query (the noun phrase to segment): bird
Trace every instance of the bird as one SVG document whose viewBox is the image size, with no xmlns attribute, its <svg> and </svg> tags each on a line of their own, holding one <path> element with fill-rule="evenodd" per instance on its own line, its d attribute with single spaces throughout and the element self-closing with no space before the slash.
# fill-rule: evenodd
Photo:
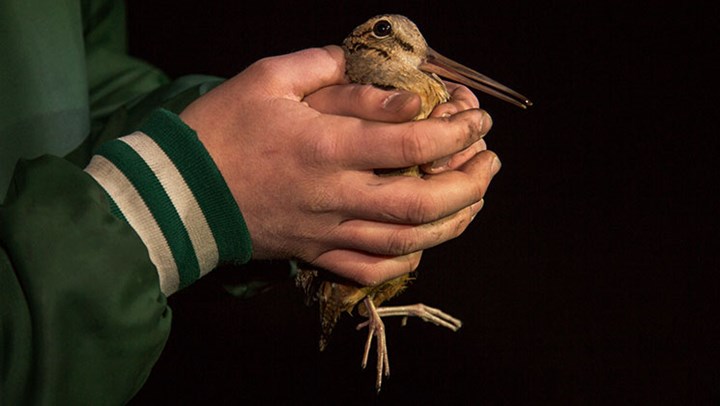
<svg viewBox="0 0 720 406">
<path fill-rule="evenodd" d="M 371 18 L 354 29 L 345 39 L 342 46 L 346 61 L 346 75 L 350 82 L 371 85 L 385 89 L 399 89 L 417 94 L 421 101 L 420 111 L 413 120 L 425 120 L 437 105 L 448 101 L 451 97 L 441 76 L 492 95 L 524 109 L 533 104 L 526 97 L 489 78 L 442 55 L 430 48 L 416 25 L 407 17 L 395 14 L 383 14 Z M 385 329 L 382 317 L 403 316 L 403 325 L 409 316 L 415 316 L 432 323 L 456 331 L 463 325 L 461 321 L 438 309 L 422 304 L 403 306 L 381 307 L 382 303 L 400 294 L 414 278 L 409 273 L 374 286 L 363 286 L 307 264 L 297 262 L 296 284 L 305 291 L 308 303 L 319 302 L 321 323 L 320 350 L 325 350 L 334 327 L 343 313 L 355 311 L 368 319 L 357 326 L 358 330 L 367 327 L 368 333 L 361 364 L 362 368 L 366 367 L 373 338 L 377 339 L 376 391 L 381 389 L 383 376 L 389 376 L 390 371 Z M 424 176 L 419 165 L 406 168 L 390 169 L 375 169 L 377 176 Z"/>
</svg>

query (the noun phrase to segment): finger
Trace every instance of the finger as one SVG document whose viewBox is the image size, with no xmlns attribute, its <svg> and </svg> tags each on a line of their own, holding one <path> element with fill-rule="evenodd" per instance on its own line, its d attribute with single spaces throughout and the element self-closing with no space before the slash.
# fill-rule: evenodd
<svg viewBox="0 0 720 406">
<path fill-rule="evenodd" d="M 499 169 L 499 161 L 493 151 L 483 151 L 472 158 L 457 170 L 445 172 L 420 178 L 401 176 L 382 177 L 369 174 L 356 174 L 357 178 L 345 178 L 344 187 L 336 190 L 338 197 L 337 201 L 346 204 L 340 210 L 348 214 L 348 219 L 356 218 L 404 224 L 426 224 L 447 217 L 482 199 L 492 178 Z"/>
<path fill-rule="evenodd" d="M 462 85 L 452 82 L 446 82 L 445 83 L 449 93 L 450 93 L 450 98 L 448 102 L 438 105 L 431 114 L 430 117 L 446 117 L 468 109 L 479 108 L 479 103 L 477 98 L 473 92 L 468 88 Z"/>
<path fill-rule="evenodd" d="M 447 88 L 451 96 L 449 101 L 438 106 L 434 109 L 430 116 L 433 117 L 447 117 L 462 111 L 479 107 L 478 99 L 470 89 L 462 85 L 452 82 L 445 82 Z M 486 148 L 484 141 L 480 140 L 464 150 L 452 156 L 447 156 L 428 164 L 422 166 L 422 170 L 427 173 L 438 173 L 456 168 L 467 162 L 468 159 Z M 485 120 L 489 120 L 488 127 L 492 124 L 491 117 L 488 115 Z"/>
<path fill-rule="evenodd" d="M 323 113 L 355 117 L 367 120 L 390 122 L 405 122 L 410 120 L 418 114 L 420 107 L 420 97 L 405 91 L 391 90 L 393 91 L 384 90 L 368 85 L 352 84 L 326 87 L 305 97 L 304 101 L 311 107 Z"/>
<path fill-rule="evenodd" d="M 397 257 L 389 257 L 374 255 L 358 251 L 337 249 L 321 254 L 312 264 L 329 270 L 338 275 L 366 286 L 374 286 L 415 270 L 419 264 L 422 253 L 421 251 Z"/>
<path fill-rule="evenodd" d="M 457 237 L 465 230 L 477 213 L 481 210 L 484 201 L 481 200 L 443 219 L 427 224 L 417 226 L 360 220 L 353 220 L 345 222 L 339 226 L 333 236 L 336 243 L 351 249 L 382 255 L 399 256 L 430 248 Z"/>
<path fill-rule="evenodd" d="M 345 117 L 327 116 L 326 120 L 338 122 L 323 123 L 339 129 L 341 125 L 346 130 L 331 139 L 320 137 L 316 140 L 324 145 L 308 145 L 311 154 L 329 154 L 323 158 L 329 162 L 343 162 L 348 169 L 400 168 L 424 164 L 461 151 L 481 139 L 488 131 L 491 123 L 486 112 L 475 109 L 459 113 L 447 118 L 437 118 L 398 124 L 377 123 L 359 120 L 352 122 Z"/>
<path fill-rule="evenodd" d="M 483 138 L 464 150 L 452 155 L 422 166 L 421 168 L 424 173 L 435 174 L 450 170 L 453 170 L 465 164 L 466 162 L 477 154 L 487 149 L 486 141 Z"/>
</svg>

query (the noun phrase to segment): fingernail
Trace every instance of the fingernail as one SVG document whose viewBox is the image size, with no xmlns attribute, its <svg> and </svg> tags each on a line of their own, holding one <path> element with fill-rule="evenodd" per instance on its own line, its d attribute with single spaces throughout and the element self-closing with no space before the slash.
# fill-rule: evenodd
<svg viewBox="0 0 720 406">
<path fill-rule="evenodd" d="M 485 113 L 483 116 L 482 123 L 481 121 L 481 126 L 483 133 L 481 138 L 484 138 L 487 134 L 490 129 L 491 129 L 493 122 L 492 118 L 489 114 Z"/>
<path fill-rule="evenodd" d="M 431 171 L 436 171 L 438 170 L 447 168 L 451 158 L 451 156 L 448 156 L 437 160 L 433 162 L 430 168 Z"/>
<path fill-rule="evenodd" d="M 383 105 L 383 109 L 393 112 L 399 112 L 414 98 L 413 94 L 405 92 L 397 92 L 392 94 L 384 100 Z"/>
<path fill-rule="evenodd" d="M 496 156 L 495 156 L 491 165 L 491 170 L 493 173 L 493 175 L 498 173 L 502 165 L 498 157 Z"/>
<path fill-rule="evenodd" d="M 481 199 L 481 200 L 473 205 L 474 206 L 473 209 L 475 212 L 471 217 L 470 221 L 473 221 L 481 209 L 483 208 L 484 204 L 484 199 Z"/>
</svg>

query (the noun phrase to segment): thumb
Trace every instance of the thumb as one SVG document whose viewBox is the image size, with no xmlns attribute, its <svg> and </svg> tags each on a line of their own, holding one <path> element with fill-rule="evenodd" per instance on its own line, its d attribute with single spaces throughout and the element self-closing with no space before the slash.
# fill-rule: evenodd
<svg viewBox="0 0 720 406">
<path fill-rule="evenodd" d="M 263 83 L 265 90 L 274 96 L 300 101 L 307 95 L 327 86 L 347 83 L 345 76 L 345 59 L 343 49 L 337 46 L 332 45 L 321 48 L 311 48 L 284 55 L 265 58 L 252 65 L 247 69 L 259 69 L 259 83 Z"/>
</svg>

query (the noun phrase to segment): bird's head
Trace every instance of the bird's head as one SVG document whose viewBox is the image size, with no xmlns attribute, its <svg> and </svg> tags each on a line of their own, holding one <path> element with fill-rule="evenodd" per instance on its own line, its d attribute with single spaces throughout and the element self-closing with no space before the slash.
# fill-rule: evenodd
<svg viewBox="0 0 720 406">
<path fill-rule="evenodd" d="M 414 23 L 406 17 L 399 15 L 381 15 L 372 18 L 354 29 L 346 38 L 343 44 L 349 59 L 349 65 L 356 70 L 376 71 L 388 67 L 387 62 L 391 62 L 395 69 L 417 69 L 424 62 L 428 47 L 424 38 Z"/>
<path fill-rule="evenodd" d="M 434 74 L 484 92 L 521 107 L 526 108 L 532 104 L 526 97 L 484 75 L 441 55 L 429 47 L 416 25 L 407 16 L 388 14 L 376 16 L 355 28 L 343 41 L 346 57 L 348 75 L 353 82 L 374 84 L 391 87 L 402 77 L 411 70 L 418 70 L 432 76 Z"/>
</svg>

